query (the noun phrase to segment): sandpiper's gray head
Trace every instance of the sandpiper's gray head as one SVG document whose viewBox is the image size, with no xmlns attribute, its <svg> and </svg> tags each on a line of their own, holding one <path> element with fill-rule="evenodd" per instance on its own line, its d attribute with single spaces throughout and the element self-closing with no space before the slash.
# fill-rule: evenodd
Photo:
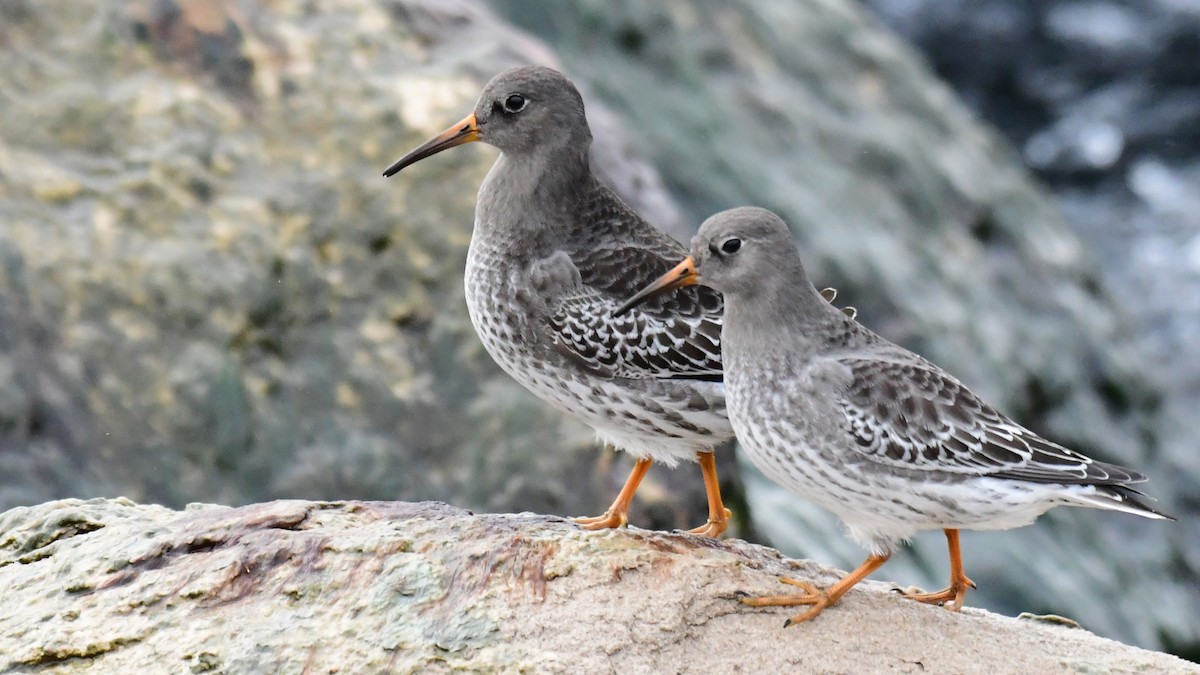
<svg viewBox="0 0 1200 675">
<path fill-rule="evenodd" d="M 507 155 L 514 156 L 572 148 L 586 156 L 591 140 L 582 98 L 573 83 L 558 71 L 540 66 L 523 66 L 507 70 L 494 77 L 485 87 L 472 114 L 416 148 L 389 167 L 383 176 L 390 177 L 404 168 L 441 151 L 473 141 L 482 141 L 498 148 Z"/>
<path fill-rule="evenodd" d="M 740 207 L 715 214 L 705 221 L 692 241 L 691 256 L 704 284 L 728 295 L 748 294 L 771 284 L 770 279 L 784 277 L 791 283 L 800 280 L 792 278 L 800 263 L 791 232 L 785 222 L 776 214 L 766 209 L 755 207 Z"/>
<path fill-rule="evenodd" d="M 790 231 L 782 219 L 771 211 L 755 207 L 740 207 L 715 214 L 705 221 L 692 241 L 691 255 L 677 266 L 628 300 L 616 313 L 621 314 L 650 297 L 671 289 L 702 283 L 730 297 L 764 295 L 777 288 L 797 285 L 810 286 L 802 266 Z"/>
</svg>

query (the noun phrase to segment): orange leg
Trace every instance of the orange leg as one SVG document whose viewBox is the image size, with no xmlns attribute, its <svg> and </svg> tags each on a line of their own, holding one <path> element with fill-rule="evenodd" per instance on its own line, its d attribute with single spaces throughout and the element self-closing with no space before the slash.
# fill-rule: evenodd
<svg viewBox="0 0 1200 675">
<path fill-rule="evenodd" d="M 612 504 L 602 515 L 595 517 L 580 517 L 572 520 L 585 529 L 594 530 L 623 527 L 627 525 L 627 512 L 635 492 L 652 464 L 652 459 L 642 458 L 637 461 L 625 484 Z"/>
<path fill-rule="evenodd" d="M 690 530 L 689 533 L 715 538 L 720 536 L 728 527 L 728 522 L 732 515 L 731 511 L 724 507 L 721 497 L 714 454 L 712 451 L 697 451 L 697 458 L 703 473 L 709 512 L 706 524 Z"/>
<path fill-rule="evenodd" d="M 961 555 L 958 529 L 945 529 L 949 554 L 951 570 L 949 587 L 939 592 L 915 594 L 905 593 L 905 597 L 922 603 L 935 604 L 954 603 L 948 608 L 958 612 L 963 606 L 968 588 L 975 588 L 975 584 L 964 574 Z"/>
<path fill-rule="evenodd" d="M 807 611 L 792 617 L 785 623 L 785 627 L 813 619 L 827 607 L 832 605 L 851 588 L 880 567 L 889 559 L 890 554 L 879 556 L 871 555 L 856 569 L 848 574 L 831 587 L 823 590 L 810 583 L 786 577 L 780 577 L 780 582 L 801 588 L 805 593 L 787 595 L 765 596 L 754 598 L 739 598 L 743 604 L 754 606 L 779 606 L 812 605 Z"/>
</svg>

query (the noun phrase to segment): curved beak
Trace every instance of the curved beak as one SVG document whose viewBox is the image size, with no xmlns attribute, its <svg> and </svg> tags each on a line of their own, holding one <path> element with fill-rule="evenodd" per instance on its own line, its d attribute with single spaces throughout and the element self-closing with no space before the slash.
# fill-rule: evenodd
<svg viewBox="0 0 1200 675">
<path fill-rule="evenodd" d="M 681 263 L 647 286 L 629 299 L 613 312 L 613 316 L 620 316 L 651 298 L 671 290 L 697 284 L 701 281 L 692 257 L 688 256 Z"/>
<path fill-rule="evenodd" d="M 398 160 L 383 173 L 383 177 L 390 177 L 414 163 L 452 147 L 479 140 L 479 128 L 474 114 L 470 114 L 464 119 L 420 145 Z"/>
</svg>

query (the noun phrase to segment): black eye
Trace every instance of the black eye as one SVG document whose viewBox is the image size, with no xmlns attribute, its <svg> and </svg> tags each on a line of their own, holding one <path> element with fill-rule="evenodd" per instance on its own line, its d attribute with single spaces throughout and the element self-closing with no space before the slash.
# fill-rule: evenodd
<svg viewBox="0 0 1200 675">
<path fill-rule="evenodd" d="M 738 238 L 732 237 L 721 243 L 720 248 L 721 253 L 725 255 L 730 255 L 736 253 L 740 248 L 743 242 Z"/>
<path fill-rule="evenodd" d="M 517 113 L 523 110 L 526 106 L 527 102 L 524 96 L 517 94 L 511 94 L 504 100 L 504 110 L 509 113 Z"/>
</svg>

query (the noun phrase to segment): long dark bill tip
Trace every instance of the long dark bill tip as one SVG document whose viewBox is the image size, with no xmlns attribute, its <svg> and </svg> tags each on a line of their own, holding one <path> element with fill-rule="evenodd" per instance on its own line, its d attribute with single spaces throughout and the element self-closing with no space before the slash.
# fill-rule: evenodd
<svg viewBox="0 0 1200 675">
<path fill-rule="evenodd" d="M 671 290 L 697 284 L 700 278 L 695 268 L 693 259 L 689 256 L 678 265 L 647 286 L 631 297 L 611 314 L 615 317 L 619 317 L 651 298 Z"/>
<path fill-rule="evenodd" d="M 384 178 L 392 176 L 414 163 L 450 148 L 467 143 L 479 140 L 479 128 L 475 117 L 472 113 L 459 122 L 433 137 L 414 149 L 387 168 L 383 174 Z"/>
</svg>

